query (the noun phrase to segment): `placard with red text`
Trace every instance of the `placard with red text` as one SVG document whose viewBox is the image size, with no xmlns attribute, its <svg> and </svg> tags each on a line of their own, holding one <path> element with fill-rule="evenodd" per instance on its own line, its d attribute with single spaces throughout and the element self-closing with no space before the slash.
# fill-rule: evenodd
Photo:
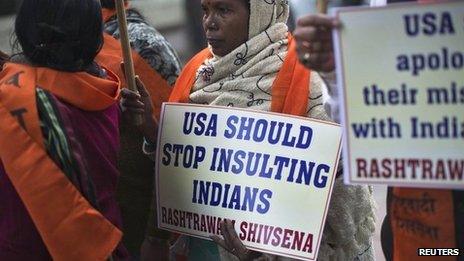
<svg viewBox="0 0 464 261">
<path fill-rule="evenodd" d="M 439 4 L 402 4 L 376 8 L 350 8 L 337 10 L 336 15 L 342 23 L 342 28 L 334 33 L 337 58 L 338 89 L 341 95 L 342 119 L 345 134 L 344 153 L 345 179 L 347 183 L 386 184 L 393 186 L 464 189 L 464 1 L 452 1 Z"/>
<path fill-rule="evenodd" d="M 338 165 L 341 141 L 341 129 L 339 125 L 295 116 L 211 106 L 165 103 L 163 107 L 158 143 L 156 178 L 158 211 L 158 223 L 160 228 L 209 240 L 208 236 L 215 234 L 220 235 L 219 222 L 225 218 L 233 220 L 238 235 L 245 245 L 254 250 L 300 259 L 316 260 Z"/>
</svg>

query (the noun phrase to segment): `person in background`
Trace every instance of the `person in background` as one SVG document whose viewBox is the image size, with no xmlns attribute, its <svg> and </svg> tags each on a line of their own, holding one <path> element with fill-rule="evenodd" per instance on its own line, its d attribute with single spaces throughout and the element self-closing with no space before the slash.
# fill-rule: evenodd
<svg viewBox="0 0 464 261">
<path fill-rule="evenodd" d="M 209 46 L 190 60 L 179 77 L 169 100 L 175 102 L 234 107 L 277 112 L 314 118 L 324 120 L 330 120 L 324 109 L 321 90 L 324 84 L 317 72 L 308 70 L 299 64 L 294 39 L 289 33 L 286 23 L 289 13 L 288 1 L 284 0 L 271 1 L 263 0 L 202 0 L 201 5 L 204 11 L 203 26 Z M 319 254 L 319 260 L 373 260 L 372 237 L 374 229 L 374 206 L 371 190 L 366 186 L 345 186 L 341 177 L 337 174 Z M 220 226 L 225 238 L 213 237 L 215 243 L 186 236 L 180 236 L 171 248 L 173 258 L 180 260 L 250 260 L 254 258 L 268 258 L 278 260 L 285 260 L 285 258 L 265 255 L 257 252 L 247 250 L 240 241 L 230 221 L 226 221 Z M 133 99 L 138 100 L 134 93 Z M 128 103 L 130 99 L 122 102 Z"/>
<path fill-rule="evenodd" d="M 143 130 L 139 132 L 133 131 L 133 127 L 129 123 L 130 119 L 124 118 L 120 126 L 121 138 L 121 151 L 119 155 L 119 167 L 121 174 L 118 186 L 118 201 L 121 208 L 124 224 L 124 236 L 123 241 L 132 255 L 137 257 L 146 233 L 148 239 L 152 238 L 152 233 L 163 233 L 151 230 L 146 232 L 146 224 L 153 222 L 154 213 L 149 214 L 153 190 L 154 162 L 139 149 L 144 141 L 144 151 L 153 152 L 156 133 L 152 132 L 144 137 Z M 171 91 L 180 71 L 180 64 L 177 54 L 166 40 L 153 26 L 149 25 L 145 18 L 137 10 L 130 8 L 129 1 L 125 3 L 129 40 L 133 49 L 132 54 L 136 73 L 144 84 L 150 94 L 153 114 L 156 121 L 159 117 L 162 102 L 167 101 Z M 113 71 L 123 80 L 125 75 L 121 69 L 122 56 L 121 45 L 119 41 L 120 33 L 116 13 L 114 0 L 101 0 L 103 10 L 104 32 L 104 45 L 96 60 Z M 146 240 L 146 244 L 150 244 L 151 240 Z"/>
<path fill-rule="evenodd" d="M 120 89 L 120 83 L 115 75 L 99 66 L 94 60 L 103 45 L 101 9 L 99 0 L 24 0 L 16 17 L 15 32 L 21 52 L 13 56 L 3 67 L 0 79 L 0 260 L 129 260 L 128 252 L 121 243 L 121 218 L 116 199 L 116 186 L 119 173 L 117 169 L 117 155 L 119 148 L 119 124 L 120 112 L 118 104 Z"/>
<path fill-rule="evenodd" d="M 418 248 L 455 248 L 464 249 L 464 190 L 401 188 L 389 187 L 386 200 L 387 208 L 387 214 L 383 223 L 381 239 L 383 251 L 387 260 L 401 261 L 416 260 Z M 321 14 L 303 16 L 298 22 L 295 34 L 300 61 L 309 69 L 325 72 L 330 79 L 332 108 L 338 107 L 338 99 L 335 84 L 335 67 L 334 52 L 332 42 L 332 30 L 340 28 L 340 22 L 333 17 Z M 432 228 L 440 232 L 435 235 L 431 234 L 427 236 L 410 230 L 406 230 L 400 226 L 400 220 L 407 220 L 424 228 Z M 406 210 L 398 204 L 402 199 L 414 202 L 422 202 L 426 205 L 432 203 L 433 211 L 427 212 L 418 212 L 411 209 Z M 437 260 L 437 257 L 421 257 L 421 260 Z M 332 113 L 334 118 L 340 118 L 336 109 Z M 425 0 L 417 2 L 440 2 L 440 0 Z M 414 2 L 394 0 L 387 3 L 406 2 Z M 446 260 L 458 260 L 460 259 L 451 257 Z"/>
</svg>

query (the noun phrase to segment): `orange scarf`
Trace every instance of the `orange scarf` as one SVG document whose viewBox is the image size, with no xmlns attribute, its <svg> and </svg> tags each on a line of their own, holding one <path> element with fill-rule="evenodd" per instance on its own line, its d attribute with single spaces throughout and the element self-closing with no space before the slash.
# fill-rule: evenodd
<svg viewBox="0 0 464 261">
<path fill-rule="evenodd" d="M 153 114 L 156 119 L 159 119 L 160 112 L 162 103 L 168 100 L 172 88 L 163 77 L 159 74 L 136 52 L 132 51 L 135 72 L 144 84 L 151 97 L 153 105 Z M 96 61 L 116 73 L 123 83 L 125 80 L 124 73 L 121 69 L 121 62 L 123 61 L 122 54 L 122 48 L 120 42 L 110 35 L 105 33 L 104 36 L 104 44 L 102 49 L 96 58 Z M 102 9 L 103 15 L 103 21 L 106 21 L 114 15 L 116 11 L 108 9 Z M 129 4 L 126 4 L 126 8 L 128 8 Z"/>
<path fill-rule="evenodd" d="M 273 84 L 272 89 L 271 111 L 275 112 L 302 116 L 306 116 L 308 101 L 310 77 L 310 71 L 305 68 L 298 60 L 298 56 L 295 47 L 296 43 L 290 34 L 288 52 L 284 62 Z M 212 57 L 212 55 L 209 49 L 204 49 L 190 60 L 179 77 L 169 99 L 170 102 L 175 102 L 188 103 L 190 93 L 196 78 L 198 68 L 202 65 L 204 61 Z"/>
<path fill-rule="evenodd" d="M 7 63 L 0 75 L 0 156 L 8 176 L 29 213 L 47 248 L 54 260 L 103 260 L 109 257 L 120 241 L 123 234 L 100 213 L 94 209 L 47 154 L 44 148 L 43 138 L 40 127 L 36 104 L 36 86 L 49 91 L 62 100 L 84 110 L 91 111 L 97 111 L 105 109 L 112 105 L 118 100 L 119 92 L 119 83 L 115 75 L 108 75 L 114 80 L 108 80 L 94 77 L 86 73 L 71 73 L 61 72 L 45 68 L 38 68 L 25 65 Z"/>
</svg>

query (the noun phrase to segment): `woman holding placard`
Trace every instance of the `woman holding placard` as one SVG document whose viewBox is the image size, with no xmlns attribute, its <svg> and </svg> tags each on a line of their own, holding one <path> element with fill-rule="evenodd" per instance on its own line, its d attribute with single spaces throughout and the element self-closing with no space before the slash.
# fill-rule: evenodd
<svg viewBox="0 0 464 261">
<path fill-rule="evenodd" d="M 316 72 L 309 72 L 299 65 L 295 47 L 295 41 L 289 33 L 285 23 L 289 14 L 288 1 L 242 0 L 205 0 L 201 2 L 204 12 L 203 24 L 209 47 L 198 54 L 189 62 L 179 78 L 169 101 L 236 107 L 306 116 L 329 121 L 323 106 L 321 87 L 324 83 Z M 328 215 L 319 256 L 320 260 L 353 260 L 357 258 L 364 260 L 372 260 L 372 249 L 371 240 L 374 228 L 374 215 L 371 191 L 366 186 L 345 186 L 341 178 L 337 178 Z M 192 238 L 186 241 L 184 236 L 177 240 L 187 243 L 187 250 L 184 254 L 192 260 L 209 259 L 207 260 L 229 259 L 235 256 L 243 260 L 251 259 L 265 255 L 245 249 L 230 223 L 224 222 L 223 227 L 225 241 L 216 237 L 212 239 L 222 247 L 209 242 Z"/>
</svg>

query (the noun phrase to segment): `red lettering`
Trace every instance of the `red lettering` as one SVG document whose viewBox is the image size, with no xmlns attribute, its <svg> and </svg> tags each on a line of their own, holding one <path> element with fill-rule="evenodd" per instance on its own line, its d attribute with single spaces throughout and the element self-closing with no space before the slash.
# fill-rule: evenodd
<svg viewBox="0 0 464 261">
<path fill-rule="evenodd" d="M 371 161 L 370 172 L 370 176 L 373 177 L 379 178 L 380 177 L 379 172 L 379 168 L 378 164 L 377 159 L 372 159 Z"/>
<path fill-rule="evenodd" d="M 432 166 L 432 161 L 430 160 L 423 159 L 422 162 L 422 171 L 423 171 L 422 175 L 422 179 L 433 179 Z"/>
<path fill-rule="evenodd" d="M 278 227 L 277 226 L 274 230 L 274 238 L 271 243 L 272 245 L 276 247 L 280 244 L 282 231 L 282 228 Z"/>
<path fill-rule="evenodd" d="M 282 242 L 281 247 L 289 249 L 291 245 L 290 238 L 291 234 L 292 236 L 293 230 L 288 229 L 284 229 L 284 233 Z"/>
<path fill-rule="evenodd" d="M 405 164 L 405 160 L 403 159 L 396 159 L 394 160 L 395 164 L 395 178 L 400 178 L 404 179 L 406 177 Z"/>
<path fill-rule="evenodd" d="M 416 179 L 417 177 L 416 170 L 417 168 L 420 164 L 419 160 L 415 159 L 411 159 L 408 161 L 408 165 L 411 166 L 412 176 L 413 179 Z"/>
<path fill-rule="evenodd" d="M 303 249 L 303 251 L 310 253 L 314 252 L 313 251 L 313 236 L 312 234 L 308 234 L 308 236 L 306 240 L 305 245 Z"/>
<path fill-rule="evenodd" d="M 214 233 L 215 235 L 216 231 L 216 217 L 207 216 L 208 233 Z"/>
<path fill-rule="evenodd" d="M 199 215 L 195 213 L 193 215 L 193 223 L 194 221 L 193 228 L 195 230 L 200 230 L 199 221 L 200 221 L 199 219 Z"/>
<path fill-rule="evenodd" d="M 449 160 L 448 161 L 448 167 L 450 175 L 450 178 L 453 180 L 461 180 L 463 179 L 464 165 L 464 160 L 457 161 Z"/>
<path fill-rule="evenodd" d="M 242 241 L 246 239 L 246 230 L 248 226 L 248 223 L 244 221 L 243 221 L 240 226 L 240 230 L 239 237 L 241 241 L 242 239 Z"/>
<path fill-rule="evenodd" d="M 188 227 L 190 230 L 192 226 L 191 225 L 192 218 L 192 214 L 193 213 L 189 212 L 186 214 L 188 221 Z"/>
<path fill-rule="evenodd" d="M 267 245 L 269 244 L 269 241 L 271 236 L 274 229 L 274 227 L 272 226 L 265 225 L 264 228 L 264 241 L 263 243 Z"/>
<path fill-rule="evenodd" d="M 357 169 L 358 177 L 367 177 L 367 163 L 365 159 L 358 159 L 356 160 L 357 164 Z"/>
<path fill-rule="evenodd" d="M 262 236 L 263 225 L 261 224 L 259 224 L 259 230 L 257 243 L 261 243 L 261 234 Z"/>
<path fill-rule="evenodd" d="M 173 212 L 173 224 L 174 226 L 178 226 L 178 220 L 179 210 L 176 210 L 176 208 Z"/>
<path fill-rule="evenodd" d="M 169 208 L 168 211 L 168 224 L 172 224 L 171 225 L 173 224 L 172 209 Z"/>
<path fill-rule="evenodd" d="M 164 207 L 162 207 L 162 223 L 166 223 L 167 222 L 166 213 L 166 208 Z"/>
<path fill-rule="evenodd" d="M 206 219 L 205 215 L 201 215 L 201 220 L 200 218 L 201 222 L 201 228 L 200 228 L 202 232 L 207 232 L 206 227 Z"/>
<path fill-rule="evenodd" d="M 382 169 L 383 167 L 382 176 L 385 178 L 390 178 L 392 175 L 391 164 L 391 160 L 389 159 L 385 159 L 383 160 L 382 161 Z"/>
<path fill-rule="evenodd" d="M 441 160 L 437 160 L 436 167 L 436 179 L 440 179 L 446 180 L 445 170 L 445 166 L 443 161 Z"/>
<path fill-rule="evenodd" d="M 297 249 L 299 251 L 301 250 L 304 236 L 305 236 L 305 233 L 303 232 L 294 231 L 294 238 L 293 243 L 291 249 L 293 250 Z"/>
<path fill-rule="evenodd" d="M 252 242 L 256 242 L 256 235 L 258 224 L 253 224 L 249 227 L 248 232 L 248 234 L 247 241 Z"/>
<path fill-rule="evenodd" d="M 186 220 L 186 215 L 185 211 L 181 211 L 180 214 L 180 220 L 179 224 L 181 227 L 185 227 L 186 225 L 185 218 Z"/>
</svg>

